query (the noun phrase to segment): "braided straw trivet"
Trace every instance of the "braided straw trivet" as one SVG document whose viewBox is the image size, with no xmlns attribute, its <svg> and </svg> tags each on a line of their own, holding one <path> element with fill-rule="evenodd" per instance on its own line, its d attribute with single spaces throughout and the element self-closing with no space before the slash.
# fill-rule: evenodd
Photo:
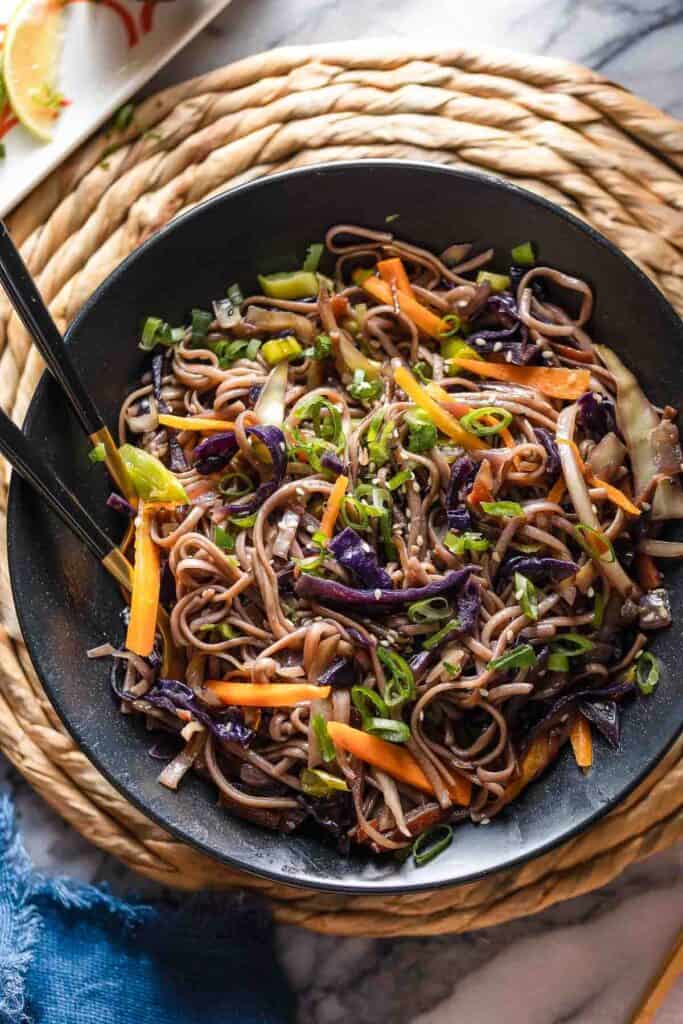
<svg viewBox="0 0 683 1024">
<path fill-rule="evenodd" d="M 233 184 L 289 167 L 347 158 L 404 156 L 499 173 L 549 198 L 593 224 L 636 260 L 683 313 L 683 124 L 585 68 L 554 59 L 529 58 L 495 50 L 449 50 L 356 42 L 274 51 L 247 59 L 144 100 L 125 135 L 95 137 L 48 179 L 10 217 L 10 227 L 59 323 L 64 327 L 103 278 L 141 242 L 179 212 Z M 271 902 L 278 920 L 336 934 L 408 935 L 456 932 L 506 921 L 605 884 L 631 863 L 671 844 L 683 835 L 683 738 L 630 798 L 591 830 L 530 864 L 463 887 L 403 897 L 345 897 L 308 892 L 246 876 L 217 863 L 174 840 L 130 806 L 94 769 L 61 726 L 31 668 L 14 616 L 5 568 L 0 581 L 3 621 L 0 627 L 0 747 L 52 807 L 85 836 L 139 872 L 170 885 L 185 888 L 240 886 L 261 891 Z M 0 404 L 21 421 L 43 365 L 5 301 L 0 297 Z"/>
</svg>

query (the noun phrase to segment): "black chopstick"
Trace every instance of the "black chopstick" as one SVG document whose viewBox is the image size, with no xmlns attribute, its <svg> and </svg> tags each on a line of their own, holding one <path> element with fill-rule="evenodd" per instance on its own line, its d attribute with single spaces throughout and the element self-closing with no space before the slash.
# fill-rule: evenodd
<svg viewBox="0 0 683 1024">
<path fill-rule="evenodd" d="M 129 588 L 131 584 L 130 566 L 120 550 L 96 522 L 51 466 L 46 463 L 29 440 L 4 412 L 0 411 L 0 451 L 18 474 L 23 478 L 76 536 L 120 583 Z"/>
<path fill-rule="evenodd" d="M 104 443 L 107 466 L 117 485 L 127 497 L 131 498 L 131 488 L 115 444 L 99 410 L 75 367 L 63 338 L 40 294 L 33 278 L 11 238 L 4 222 L 0 220 L 0 281 L 13 306 L 43 357 L 49 369 L 62 388 L 92 444 Z"/>
</svg>

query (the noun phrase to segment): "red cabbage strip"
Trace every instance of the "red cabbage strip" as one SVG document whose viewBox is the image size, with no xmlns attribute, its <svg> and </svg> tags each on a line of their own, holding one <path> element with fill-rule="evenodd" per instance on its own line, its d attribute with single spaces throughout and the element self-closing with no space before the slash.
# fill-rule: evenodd
<svg viewBox="0 0 683 1024">
<path fill-rule="evenodd" d="M 346 527 L 329 543 L 328 548 L 340 564 L 347 569 L 364 585 L 369 588 L 378 588 L 387 590 L 391 588 L 391 579 L 388 573 L 378 565 L 377 559 L 369 544 L 364 540 L 350 527 Z"/>
<path fill-rule="evenodd" d="M 284 435 L 279 428 L 271 425 L 247 427 L 246 431 L 247 437 L 255 437 L 265 445 L 271 458 L 273 474 L 270 480 L 260 484 L 256 492 L 244 501 L 227 505 L 224 510 L 232 514 L 248 515 L 258 510 L 262 505 L 280 486 L 286 470 L 286 447 Z M 194 453 L 195 467 L 201 474 L 205 475 L 217 472 L 225 468 L 237 452 L 238 446 L 234 431 L 216 433 L 199 444 Z"/>
<path fill-rule="evenodd" d="M 372 590 L 351 588 L 336 581 L 317 577 L 305 573 L 301 575 L 295 585 L 295 591 L 298 596 L 350 606 L 365 606 L 368 611 L 383 607 L 392 608 L 441 595 L 464 584 L 476 567 L 467 566 L 460 570 L 449 572 L 442 578 L 421 587 L 391 590 L 379 588 Z"/>
<path fill-rule="evenodd" d="M 604 689 L 583 689 L 560 697 L 534 726 L 526 738 L 526 745 L 530 744 L 538 735 L 545 732 L 564 714 L 578 704 L 592 705 L 596 702 L 616 702 L 635 693 L 636 687 L 633 682 L 622 681 Z M 598 727 L 597 715 L 592 719 Z"/>
</svg>

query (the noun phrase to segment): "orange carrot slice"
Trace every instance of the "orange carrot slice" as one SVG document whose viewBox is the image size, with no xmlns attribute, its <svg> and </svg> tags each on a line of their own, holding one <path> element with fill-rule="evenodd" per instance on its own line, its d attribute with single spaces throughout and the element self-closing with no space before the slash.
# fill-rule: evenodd
<svg viewBox="0 0 683 1024">
<path fill-rule="evenodd" d="M 348 476 L 340 475 L 335 482 L 329 496 L 323 515 L 321 522 L 321 531 L 329 539 L 332 537 L 334 529 L 349 482 Z"/>
<path fill-rule="evenodd" d="M 394 378 L 397 384 L 402 388 L 415 404 L 424 410 L 438 429 L 467 450 L 484 449 L 488 447 L 482 440 L 466 431 L 455 418 L 434 400 L 405 366 L 399 366 L 394 371 Z"/>
<path fill-rule="evenodd" d="M 590 386 L 590 374 L 589 370 L 548 367 L 521 366 L 505 363 L 494 363 L 486 361 L 455 357 L 450 361 L 465 369 L 480 376 L 521 385 L 534 389 L 550 397 L 573 400 L 581 396 Z"/>
<path fill-rule="evenodd" d="M 332 687 L 298 683 L 288 684 L 257 684 L 216 680 L 210 680 L 205 683 L 206 687 L 225 704 L 249 707 L 291 707 L 301 702 L 328 698 Z"/>
<path fill-rule="evenodd" d="M 396 291 L 396 300 L 401 311 L 421 329 L 427 334 L 436 339 L 443 337 L 450 329 L 450 325 L 417 301 L 414 297 L 401 291 Z M 364 278 L 362 271 L 356 271 L 353 275 L 354 282 L 375 299 L 381 303 L 393 306 L 394 302 L 394 294 L 389 284 L 378 277 L 372 276 Z"/>
<path fill-rule="evenodd" d="M 386 741 L 340 722 L 327 722 L 328 732 L 335 745 L 390 775 L 391 777 L 429 794 L 434 794 L 432 785 L 411 753 L 403 746 Z M 460 778 L 450 791 L 451 798 L 465 806 L 469 804 L 471 796 L 471 785 L 468 780 Z"/>
<path fill-rule="evenodd" d="M 378 261 L 377 266 L 377 270 L 381 278 L 391 286 L 393 285 L 397 290 L 414 298 L 413 290 L 401 259 L 397 257 L 388 259 Z"/>
<path fill-rule="evenodd" d="M 189 430 L 202 432 L 223 431 L 234 430 L 235 422 L 216 419 L 208 417 L 185 417 L 161 413 L 159 416 L 159 424 L 171 428 L 179 430 Z"/>
<path fill-rule="evenodd" d="M 149 656 L 153 651 L 159 602 L 160 584 L 160 568 L 159 551 L 151 537 L 150 522 L 153 509 L 147 507 L 140 500 L 136 520 L 135 545 L 135 556 L 129 624 L 126 639 L 126 648 L 143 657 Z"/>
<path fill-rule="evenodd" d="M 591 768 L 593 762 L 592 739 L 592 735 L 590 725 L 583 715 L 579 714 L 571 728 L 570 733 L 570 740 L 577 765 L 583 769 Z"/>
</svg>

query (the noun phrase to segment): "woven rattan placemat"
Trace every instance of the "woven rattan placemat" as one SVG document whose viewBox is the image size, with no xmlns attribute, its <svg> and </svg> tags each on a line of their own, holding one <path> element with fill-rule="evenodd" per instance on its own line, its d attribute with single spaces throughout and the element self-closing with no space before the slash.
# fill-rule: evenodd
<svg viewBox="0 0 683 1024">
<path fill-rule="evenodd" d="M 413 157 L 500 174 L 548 197 L 594 225 L 637 261 L 683 313 L 683 124 L 585 68 L 557 60 L 526 57 L 502 51 L 418 48 L 381 42 L 272 50 L 170 89 L 141 103 L 126 134 L 104 133 L 91 140 L 33 193 L 10 217 L 10 227 L 60 325 L 65 327 L 100 281 L 141 242 L 178 213 L 231 185 L 292 166 L 344 158 Z M 278 919 L 337 934 L 408 935 L 456 932 L 509 920 L 607 883 L 629 864 L 683 837 L 683 739 L 629 799 L 585 834 L 530 864 L 462 887 L 403 897 L 340 897 L 294 889 L 237 873 L 180 844 L 132 808 L 97 772 L 64 731 L 33 672 L 13 614 L 7 570 L 0 579 L 0 747 L 43 797 L 83 835 L 143 874 L 176 887 L 244 886 L 266 894 Z M 0 296 L 0 403 L 20 422 L 43 366 L 5 300 Z M 6 491 L 3 479 L 1 496 L 4 520 Z"/>
</svg>

